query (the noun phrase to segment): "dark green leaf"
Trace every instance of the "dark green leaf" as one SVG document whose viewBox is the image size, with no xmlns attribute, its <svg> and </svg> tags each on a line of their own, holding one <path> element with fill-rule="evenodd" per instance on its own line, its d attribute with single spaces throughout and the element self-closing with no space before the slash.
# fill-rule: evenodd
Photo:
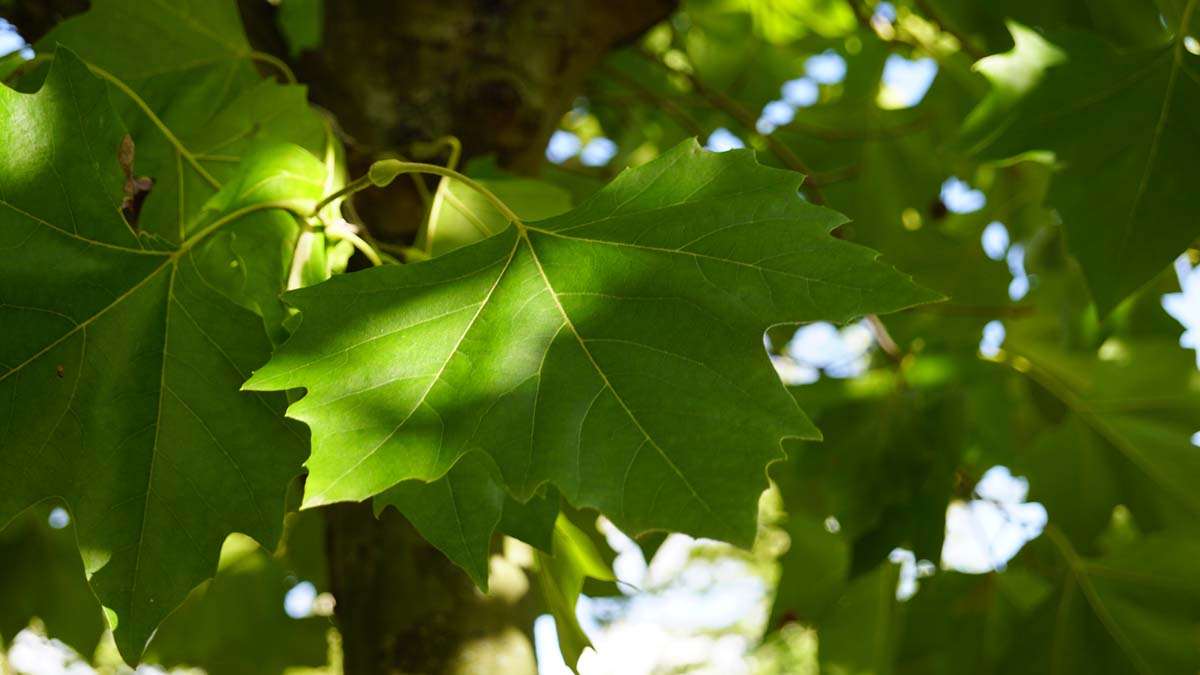
<svg viewBox="0 0 1200 675">
<path fill-rule="evenodd" d="M 1095 36 L 1073 33 L 1045 38 L 1027 28 L 1013 26 L 1016 46 L 1012 52 L 982 60 L 978 66 L 995 84 L 995 92 L 968 121 L 968 131 L 983 140 L 980 149 L 985 156 L 1000 158 L 1037 150 L 1053 151 L 1061 168 L 1051 185 L 1049 202 L 1062 213 L 1069 249 L 1079 260 L 1101 314 L 1106 316 L 1122 299 L 1158 274 L 1200 234 L 1188 188 L 1190 177 L 1200 170 L 1200 157 L 1192 150 L 1200 144 L 1200 123 L 1191 112 L 1200 107 L 1200 58 L 1185 49 L 1183 29 L 1169 45 L 1121 51 Z M 1196 6 L 1193 0 L 1183 11 L 1181 22 L 1190 25 Z"/>
<path fill-rule="evenodd" d="M 200 217 L 204 225 L 175 249 L 131 230 L 120 214 L 124 178 L 117 159 L 124 131 L 109 103 L 107 88 L 70 52 L 60 49 L 43 88 L 33 96 L 0 89 L 0 197 L 0 247 L 22 249 L 0 262 L 0 322 L 18 328 L 0 333 L 0 440 L 5 468 L 0 482 L 0 523 L 49 496 L 61 496 L 70 504 L 93 590 L 117 614 L 116 641 L 127 659 L 136 660 L 154 629 L 197 583 L 213 574 L 222 540 L 236 529 L 272 546 L 279 536 L 286 490 L 306 451 L 305 433 L 281 417 L 285 397 L 238 392 L 249 371 L 266 360 L 270 346 L 260 317 L 242 307 L 282 290 L 282 279 L 228 273 L 239 261 L 211 249 L 232 243 L 209 235 L 237 231 L 238 215 L 277 206 L 279 188 L 312 207 L 324 168 L 312 157 L 298 163 L 285 152 L 283 166 L 308 172 L 305 180 L 234 182 Z M 247 176 L 278 171 L 260 166 L 278 155 L 270 152 L 244 168 Z"/>
</svg>

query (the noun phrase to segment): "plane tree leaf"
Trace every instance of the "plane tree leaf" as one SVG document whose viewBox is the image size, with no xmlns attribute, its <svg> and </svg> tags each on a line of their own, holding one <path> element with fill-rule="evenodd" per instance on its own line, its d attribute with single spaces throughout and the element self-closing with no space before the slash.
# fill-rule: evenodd
<svg viewBox="0 0 1200 675">
<path fill-rule="evenodd" d="M 305 430 L 283 418 L 284 396 L 238 391 L 251 369 L 265 361 L 271 348 L 261 317 L 244 307 L 284 288 L 281 275 L 237 276 L 238 258 L 227 255 L 241 217 L 277 207 L 280 180 L 294 200 L 311 208 L 320 195 L 324 168 L 313 156 L 302 162 L 285 150 L 274 170 L 264 169 L 278 153 L 266 152 L 246 165 L 247 176 L 271 176 L 263 180 L 235 181 L 197 216 L 203 225 L 184 242 L 172 247 L 156 236 L 136 233 L 121 216 L 124 176 L 118 158 L 126 130 L 110 105 L 106 85 L 69 51 L 59 49 L 43 87 L 34 95 L 0 89 L 0 247 L 21 247 L 21 255 L 6 255 L 0 265 L 0 472 L 0 523 L 51 496 L 63 497 L 70 509 L 93 590 L 117 618 L 116 641 L 126 659 L 136 661 L 157 624 L 202 580 L 213 575 L 221 545 L 229 531 L 241 531 L 270 546 L 279 536 L 287 488 L 307 450 Z M 287 172 L 306 172 L 303 181 Z"/>
<path fill-rule="evenodd" d="M 1099 557 L 1080 556 L 1062 534 L 1052 527 L 1047 530 L 1047 541 L 1039 541 L 1045 572 L 1058 580 L 1055 588 L 1021 626 L 1000 672 L 1056 673 L 1061 672 L 1151 673 L 1191 673 L 1200 667 L 1200 587 L 1194 572 L 1195 561 L 1200 554 L 1200 545 L 1195 538 L 1177 533 L 1148 536 Z"/>
<path fill-rule="evenodd" d="M 890 267 L 874 262 L 875 253 L 828 236 L 843 217 L 798 199 L 799 175 L 759 166 L 749 152 L 709 154 L 690 141 L 639 169 L 628 171 L 591 199 L 564 215 L 531 224 L 518 223 L 493 237 L 430 261 L 345 275 L 287 296 L 304 317 L 294 335 L 245 386 L 255 390 L 308 389 L 288 413 L 314 431 L 305 505 L 368 498 L 406 479 L 438 479 L 469 449 L 491 453 L 511 494 L 525 500 L 541 483 L 552 482 L 574 505 L 595 507 L 633 535 L 657 527 L 749 544 L 754 534 L 758 496 L 766 486 L 765 465 L 782 457 L 783 437 L 817 438 L 817 432 L 782 386 L 762 348 L 762 333 L 770 324 L 824 319 L 845 321 L 865 313 L 889 311 L 936 299 Z"/>
<path fill-rule="evenodd" d="M 403 482 L 374 498 L 376 512 L 390 505 L 396 507 L 417 529 L 428 540 L 465 571 L 478 586 L 486 592 L 488 585 L 488 569 L 489 547 L 493 533 L 502 516 L 506 495 L 493 460 L 485 454 L 474 452 L 466 455 L 442 478 L 431 483 L 416 480 Z"/>
<path fill-rule="evenodd" d="M 305 50 L 314 49 L 320 46 L 324 26 L 323 21 L 324 9 L 322 0 L 292 0 L 279 6 L 277 22 L 282 33 L 288 44 L 290 55 L 294 58 Z"/>
<path fill-rule="evenodd" d="M 1020 634 L 1038 607 L 1055 590 L 1050 582 L 1022 568 L 1013 568 L 1000 572 L 982 575 L 966 574 L 946 570 L 920 580 L 918 592 L 905 602 L 895 672 L 903 674 L 944 675 L 966 672 L 985 674 L 997 673 L 997 663 L 1005 653 L 1025 650 Z"/>
<path fill-rule="evenodd" d="M 210 675 L 279 675 L 289 668 L 325 666 L 327 661 L 326 633 L 331 627 L 330 619 L 318 616 L 290 617 L 285 613 L 285 597 L 290 587 L 286 565 L 245 537 L 234 536 L 227 540 L 222 550 L 217 575 L 191 593 L 186 602 L 163 623 L 148 646 L 147 659 L 167 667 L 190 666 L 203 668 Z"/>
<path fill-rule="evenodd" d="M 986 157 L 1001 158 L 1038 150 L 1054 152 L 1059 168 L 1047 198 L 1062 215 L 1069 250 L 1080 262 L 1098 308 L 1105 316 L 1124 298 L 1169 265 L 1200 233 L 1187 181 L 1200 167 L 1200 159 L 1193 150 L 1200 142 L 1200 123 L 1192 112 L 1200 105 L 1200 58 L 1185 49 L 1185 39 L 1194 28 L 1196 1 L 1189 1 L 1178 18 L 1182 27 L 1170 43 L 1146 48 L 1119 50 L 1096 35 L 1069 32 L 1045 38 L 1032 30 L 1014 25 L 1014 51 L 982 60 L 977 66 L 995 83 L 995 91 L 968 120 L 968 136 L 979 140 L 978 150 Z"/>
<path fill-rule="evenodd" d="M 322 157 L 328 143 L 325 122 L 307 104 L 306 87 L 264 81 L 255 70 L 255 54 L 245 37 L 236 3 L 226 0 L 151 1 L 97 0 L 85 13 L 62 22 L 36 44 L 39 53 L 50 53 L 58 44 L 70 48 L 90 64 L 114 76 L 122 84 L 113 86 L 112 99 L 136 146 L 136 174 L 155 180 L 141 210 L 140 227 L 177 244 L 193 231 L 188 217 L 239 171 L 237 161 L 251 146 L 279 141 L 298 144 Z M 128 86 L 155 115 L 148 116 L 142 104 L 118 90 Z"/>
<path fill-rule="evenodd" d="M 899 575 L 898 566 L 888 561 L 867 573 L 859 576 L 848 584 L 844 593 L 828 610 L 820 623 L 820 660 L 823 672 L 870 673 L 889 675 L 894 672 L 893 662 L 897 648 L 901 609 L 896 600 L 896 591 Z"/>
<path fill-rule="evenodd" d="M 585 648 L 592 646 L 577 618 L 576 605 L 586 578 L 615 582 L 615 577 L 591 539 L 564 514 L 559 514 L 554 526 L 552 553 L 536 552 L 537 579 L 545 602 L 555 620 L 557 635 L 564 660 L 573 671 Z"/>
<path fill-rule="evenodd" d="M 75 543 L 73 527 L 52 528 L 46 520 L 52 509 L 45 506 L 28 510 L 0 532 L 0 641 L 11 641 L 19 631 L 27 627 L 34 617 L 40 619 L 48 635 L 63 642 L 80 654 L 89 655 L 94 653 L 105 628 L 103 613 L 88 585 Z"/>
<path fill-rule="evenodd" d="M 790 453 L 790 459 L 772 469 L 790 515 L 810 515 L 821 520 L 833 515 L 842 534 L 853 540 L 852 567 L 855 573 L 873 568 L 898 545 L 913 550 L 920 559 L 938 559 L 943 543 L 945 510 L 952 496 L 953 472 L 960 463 L 970 417 L 964 405 L 961 380 L 975 373 L 971 363 L 935 362 L 931 358 L 899 376 L 877 371 L 870 387 L 830 379 L 792 389 L 795 396 L 828 437 L 821 445 L 803 444 Z M 795 558 L 795 563 L 802 566 L 809 561 Z M 828 547 L 834 540 L 819 537 Z"/>
<path fill-rule="evenodd" d="M 486 592 L 488 585 L 488 558 L 493 534 L 498 530 L 549 552 L 555 519 L 559 511 L 557 494 L 536 495 L 525 504 L 508 497 L 494 461 L 482 453 L 470 453 L 457 463 L 445 476 L 430 483 L 418 480 L 405 481 L 374 498 L 377 513 L 390 504 L 396 508 L 433 544 L 462 569 Z M 487 238 L 508 226 L 508 220 L 487 198 L 459 180 L 444 178 L 439 184 L 424 232 L 418 242 L 434 257 Z M 521 219 L 534 220 L 560 214 L 571 208 L 570 194 L 541 180 L 509 176 L 488 160 L 467 168 L 468 175 L 495 194 Z"/>
<path fill-rule="evenodd" d="M 1083 3 L 1066 0 L 1013 0 L 1002 5 L 971 0 L 933 0 L 930 4 L 937 12 L 934 16 L 968 35 L 989 53 L 1004 51 L 1012 46 L 1013 40 L 1005 25 L 1006 20 L 1053 30 L 1071 28 L 1092 31 L 1124 46 L 1150 45 L 1163 40 L 1167 22 L 1160 18 L 1164 12 L 1159 8 L 1164 4 L 1153 0 L 1095 0 Z"/>
<path fill-rule="evenodd" d="M 1200 516 L 1200 499 L 1193 487 L 1200 478 L 1200 458 L 1190 440 L 1200 415 L 1200 386 L 1189 354 L 1169 344 L 1150 340 L 1120 342 L 1121 357 L 1107 360 L 1079 357 L 1017 334 L 1009 348 L 1009 361 L 1063 408 L 1063 415 L 1026 450 L 1017 453 L 1016 469 L 1030 478 L 1031 500 L 1043 502 L 1058 528 L 1077 546 L 1087 550 L 1109 524 L 1114 507 L 1125 504 L 1140 527 L 1148 531 L 1182 527 L 1194 530 Z M 1082 479 L 1089 487 L 1087 491 L 1072 490 Z"/>
<path fill-rule="evenodd" d="M 430 215 L 424 242 L 431 255 L 440 255 L 500 232 L 508 225 L 508 221 L 500 211 L 479 193 L 456 179 L 444 179 L 438 190 Z M 489 189 L 520 217 L 527 220 L 538 220 L 563 213 L 571 207 L 571 195 L 561 188 L 541 180 L 518 177 L 490 176 L 477 181 Z"/>
</svg>

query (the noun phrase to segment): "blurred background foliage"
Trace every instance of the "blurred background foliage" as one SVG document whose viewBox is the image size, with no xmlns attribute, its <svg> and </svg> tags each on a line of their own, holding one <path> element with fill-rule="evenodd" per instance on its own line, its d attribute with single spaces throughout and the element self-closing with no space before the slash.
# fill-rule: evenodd
<svg viewBox="0 0 1200 675">
<path fill-rule="evenodd" d="M 783 379 L 826 436 L 825 443 L 788 446 L 790 460 L 771 467 L 772 489 L 763 497 L 759 541 L 751 552 L 675 535 L 631 542 L 592 512 L 565 511 L 560 536 L 578 540 L 578 558 L 556 561 L 512 539 L 494 546 L 491 594 L 531 594 L 541 616 L 531 627 L 542 674 L 563 672 L 554 619 L 578 629 L 567 654 L 585 649 L 580 673 L 822 673 L 856 675 L 967 673 L 1195 673 L 1200 667 L 1200 379 L 1194 348 L 1200 347 L 1200 278 L 1193 182 L 1198 173 L 1200 47 L 1190 20 L 1196 0 L 894 0 L 686 0 L 672 17 L 603 59 L 550 139 L 540 176 L 511 175 L 491 160 L 474 160 L 466 169 L 529 218 L 556 214 L 587 197 L 624 167 L 641 165 L 691 135 L 717 150 L 752 146 L 762 162 L 809 174 L 801 195 L 851 217 L 834 235 L 872 247 L 949 301 L 849 326 L 776 327 L 766 341 Z M 162 626 L 148 648 L 151 663 L 218 674 L 338 672 L 339 639 L 333 626 L 319 518 L 307 511 L 289 516 L 285 544 L 271 552 L 235 535 L 226 542 L 219 572 Z M 51 504 L 28 513 L 0 533 L 0 637 L 10 646 L 5 667 L 14 672 L 124 672 L 83 575 L 67 512 Z M 503 219 L 454 182 L 436 188 L 427 239 L 395 253 L 412 258 L 455 249 L 503 226 Z M 278 17 L 294 53 L 321 48 L 320 1 L 284 0 Z M 1139 234 L 1112 234 L 1131 199 Z M 33 55 L 15 38 L 0 75 Z"/>
</svg>

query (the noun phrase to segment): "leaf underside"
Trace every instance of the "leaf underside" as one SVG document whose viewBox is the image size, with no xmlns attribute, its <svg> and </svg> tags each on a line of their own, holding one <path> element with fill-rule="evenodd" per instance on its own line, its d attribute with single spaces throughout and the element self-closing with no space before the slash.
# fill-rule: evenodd
<svg viewBox="0 0 1200 675">
<path fill-rule="evenodd" d="M 515 225 L 496 235 L 428 262 L 356 272 L 286 296 L 304 317 L 295 334 L 245 386 L 260 390 L 305 388 L 309 393 L 288 411 L 314 431 L 305 505 L 365 499 L 407 479 L 433 480 L 446 473 L 465 452 L 477 449 L 492 455 L 511 495 L 526 500 L 541 483 L 552 482 L 572 504 L 595 507 L 631 533 L 668 529 L 748 544 L 753 536 L 757 499 L 766 484 L 765 466 L 782 457 L 780 439 L 819 436 L 782 386 L 762 348 L 762 332 L 772 324 L 822 319 L 842 322 L 866 313 L 891 311 L 937 298 L 875 259 L 875 253 L 828 236 L 843 217 L 798 199 L 799 175 L 759 166 L 748 151 L 714 155 L 689 142 L 624 175 L 575 210 L 537 223 Z"/>
<path fill-rule="evenodd" d="M 208 233 L 173 247 L 156 235 L 135 233 L 120 215 L 124 177 L 117 159 L 125 129 L 109 102 L 107 87 L 70 51 L 59 49 L 42 90 L 30 96 L 0 88 L 0 216 L 0 248 L 21 250 L 0 262 L 0 446 L 0 523 L 47 497 L 62 497 L 70 507 L 94 592 L 119 618 L 116 640 L 127 660 L 136 660 L 157 624 L 202 580 L 213 575 L 222 542 L 230 532 L 241 531 L 270 546 L 279 538 L 286 490 L 307 451 L 306 430 L 283 418 L 284 396 L 238 391 L 251 369 L 266 360 L 270 350 L 263 317 L 250 310 L 280 292 L 282 279 L 260 271 L 246 277 L 237 254 L 239 232 L 281 254 L 296 231 L 290 217 L 230 220 L 220 206 L 235 210 L 279 187 L 273 180 L 236 183 L 211 203 L 214 209 L 188 215 Z M 310 157 L 301 161 L 320 187 L 321 164 Z"/>
</svg>

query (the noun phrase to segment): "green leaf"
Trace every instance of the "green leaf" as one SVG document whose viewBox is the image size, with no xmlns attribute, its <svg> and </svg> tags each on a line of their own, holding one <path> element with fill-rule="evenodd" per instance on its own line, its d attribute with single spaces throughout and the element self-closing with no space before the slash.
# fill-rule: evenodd
<svg viewBox="0 0 1200 675">
<path fill-rule="evenodd" d="M 1034 611 L 1054 591 L 1049 582 L 1023 569 L 1014 567 L 1002 572 L 983 575 L 972 575 L 943 570 L 928 578 L 921 579 L 918 592 L 904 603 L 904 617 L 896 663 L 898 673 L 929 675 L 955 675 L 966 672 L 981 675 L 1000 672 L 996 664 L 1009 650 L 1022 651 L 1027 647 L 1017 638 Z"/>
<path fill-rule="evenodd" d="M 554 523 L 560 512 L 561 496 L 552 486 L 545 486 L 527 501 L 520 502 L 508 496 L 497 530 L 524 542 L 539 550 L 548 552 L 552 551 Z"/>
<path fill-rule="evenodd" d="M 513 536 L 543 551 L 551 551 L 555 518 L 559 514 L 558 495 L 552 490 L 545 490 L 546 494 L 535 494 L 527 503 L 518 502 L 506 493 L 501 475 L 490 456 L 480 452 L 471 452 L 466 455 L 442 477 L 430 483 L 418 480 L 405 481 L 374 497 L 376 515 L 388 506 L 393 506 L 403 514 L 425 538 L 457 565 L 463 569 L 484 593 L 488 590 L 489 559 L 493 534 L 497 531 Z"/>
<path fill-rule="evenodd" d="M 817 438 L 817 433 L 782 386 L 762 348 L 762 333 L 771 324 L 822 319 L 845 321 L 864 313 L 891 311 L 937 298 L 874 259 L 874 253 L 827 236 L 842 217 L 797 199 L 799 175 L 758 166 L 750 152 L 711 154 L 691 142 L 638 169 L 627 172 L 590 200 L 567 214 L 534 224 L 518 224 L 484 241 L 427 262 L 354 273 L 287 296 L 305 317 L 296 333 L 246 385 L 247 389 L 308 389 L 288 414 L 309 424 L 315 436 L 304 503 L 308 506 L 369 497 L 407 479 L 431 480 L 445 474 L 467 450 L 482 448 L 495 458 L 511 495 L 526 500 L 542 482 L 552 482 L 575 505 L 595 507 L 632 535 L 658 527 L 750 544 L 755 531 L 758 496 L 766 485 L 765 466 L 781 457 L 781 438 Z"/>
<path fill-rule="evenodd" d="M 1160 16 L 1178 17 L 1182 5 L 1169 10 L 1152 0 L 1090 0 L 1086 2 L 1071 0 L 1010 0 L 1004 3 L 992 3 L 975 0 L 931 0 L 930 5 L 937 8 L 941 23 L 956 27 L 973 39 L 981 39 L 989 53 L 1004 51 L 1012 46 L 1013 41 L 1005 27 L 1006 20 L 1050 30 L 1069 28 L 1093 31 L 1123 46 L 1145 46 L 1161 42 L 1165 37 L 1165 22 Z M 1181 3 L 1187 0 L 1168 0 Z M 934 15 L 925 15 L 932 20 Z"/>
<path fill-rule="evenodd" d="M 155 634 L 147 650 L 147 659 L 169 668 L 185 665 L 202 668 L 210 675 L 278 675 L 291 667 L 321 667 L 327 662 L 326 634 L 332 623 L 324 617 L 291 618 L 284 611 L 284 599 L 291 585 L 284 565 L 251 541 L 234 536 L 229 539 L 222 550 L 219 570 L 215 578 L 195 590 L 183 605 L 166 620 Z"/>
<path fill-rule="evenodd" d="M 591 642 L 583 631 L 576 616 L 576 605 L 586 577 L 604 581 L 615 581 L 615 577 L 588 536 L 569 520 L 565 514 L 560 514 L 555 524 L 553 539 L 553 554 L 536 551 L 537 576 L 544 598 L 555 620 L 560 649 L 567 664 L 573 671 L 584 649 L 591 646 Z"/>
<path fill-rule="evenodd" d="M 1195 562 L 1200 556 L 1200 542 L 1178 534 L 1149 537 L 1100 558 L 1080 558 L 1062 534 L 1048 527 L 1045 548 L 1055 547 L 1062 557 L 1060 584 L 1023 626 L 1002 672 L 1052 673 L 1063 672 L 1098 672 L 1142 675 L 1195 672 L 1200 666 L 1200 587 L 1195 574 Z"/>
<path fill-rule="evenodd" d="M 839 673 L 869 673 L 873 675 L 889 675 L 894 672 L 893 660 L 895 656 L 900 626 L 899 616 L 900 606 L 896 599 L 899 570 L 897 565 L 885 562 L 869 573 L 858 577 L 848 585 L 846 591 L 831 608 L 819 624 L 819 654 L 822 672 Z"/>
<path fill-rule="evenodd" d="M 50 54 L 58 44 L 70 48 L 90 64 L 112 74 L 119 82 L 109 93 L 137 147 L 133 173 L 154 178 L 154 186 L 143 205 L 139 222 L 142 231 L 152 232 L 177 245 L 196 230 L 188 217 L 238 172 L 238 159 L 256 144 L 288 142 L 298 144 L 320 157 L 329 141 L 325 123 L 307 104 L 307 89 L 262 80 L 255 71 L 253 52 L 244 35 L 236 4 L 228 0 L 149 1 L 129 0 L 96 0 L 88 12 L 63 22 L 38 42 L 37 51 Z M 136 94 L 156 117 L 152 117 L 122 87 Z"/>
<path fill-rule="evenodd" d="M 204 247 L 195 253 L 207 270 L 206 280 L 235 303 L 261 316 L 273 343 L 281 342 L 287 335 L 282 326 L 289 313 L 280 298 L 281 291 L 287 285 L 294 252 L 301 239 L 295 213 L 308 213 L 326 188 L 324 167 L 308 152 L 294 145 L 270 144 L 249 147 L 238 165 L 239 173 L 195 215 L 193 231 L 203 231 L 224 220 L 208 238 Z M 329 277 L 323 269 L 318 281 Z M 323 235 L 313 240 L 325 243 Z"/>
<path fill-rule="evenodd" d="M 428 540 L 456 564 L 463 568 L 477 585 L 486 593 L 488 586 L 488 562 L 491 537 L 500 520 L 506 496 L 493 460 L 482 452 L 467 453 L 443 478 L 433 482 L 406 481 L 377 496 L 374 502 L 377 513 L 389 505 L 396 507 L 417 529 Z"/>
<path fill-rule="evenodd" d="M 988 259 L 979 243 L 984 225 L 996 220 L 1006 223 L 1016 239 L 1022 235 L 1019 220 L 1030 197 L 1025 190 L 1003 195 L 1003 190 L 1018 180 L 1029 180 L 1023 166 L 998 168 L 985 173 L 947 141 L 956 137 L 963 119 L 987 87 L 984 78 L 970 72 L 960 58 L 940 60 L 938 75 L 918 105 L 895 110 L 880 107 L 891 88 L 883 86 L 885 72 L 897 54 L 895 46 L 864 30 L 861 52 L 846 55 L 847 77 L 813 106 L 796 108 L 795 119 L 772 134 L 829 179 L 821 188 L 827 203 L 853 220 L 838 231 L 841 237 L 886 253 L 889 263 L 914 274 L 917 281 L 950 297 L 953 305 L 926 312 L 912 312 L 888 321 L 888 329 L 902 348 L 916 336 L 929 345 L 953 342 L 974 348 L 987 315 L 1008 302 L 1009 274 L 1003 262 Z M 984 207 L 970 214 L 949 213 L 939 197 L 943 183 L 951 176 L 963 178 L 987 195 Z"/>
<path fill-rule="evenodd" d="M 324 13 L 323 0 L 288 0 L 280 5 L 277 17 L 280 29 L 288 43 L 290 55 L 294 58 L 304 51 L 319 47 L 322 39 Z"/>
<path fill-rule="evenodd" d="M 849 572 L 850 556 L 849 546 L 843 537 L 827 531 L 821 520 L 798 510 L 788 514 L 783 525 L 791 543 L 785 554 L 780 557 L 781 575 L 775 595 L 768 627 L 774 631 L 789 621 L 799 620 L 814 622 L 836 600 L 843 590 Z"/>
<path fill-rule="evenodd" d="M 953 473 L 965 444 L 963 399 L 956 380 L 923 382 L 919 372 L 911 372 L 911 380 L 902 379 L 882 384 L 877 397 L 825 404 L 820 399 L 842 386 L 835 380 L 792 389 L 797 398 L 827 435 L 827 442 L 820 445 L 802 444 L 788 461 L 779 465 L 774 472 L 790 513 L 807 513 L 820 519 L 833 514 L 844 534 L 854 540 L 853 570 L 873 569 L 897 545 L 913 550 L 919 559 L 938 559 L 943 544 L 944 516 L 951 494 Z"/>
<path fill-rule="evenodd" d="M 0 532 L 0 640 L 10 640 L 35 617 L 41 620 L 49 637 L 60 640 L 84 656 L 93 655 L 105 629 L 103 614 L 87 583 L 74 536 L 74 528 L 52 529 L 47 523 L 48 507 L 29 509 Z"/>
<path fill-rule="evenodd" d="M 232 71 L 236 65 L 246 65 L 251 49 L 243 30 L 236 3 L 223 0 L 94 0 L 87 13 L 60 23 L 38 43 L 37 49 L 58 44 L 70 46 L 85 60 L 98 64 L 130 81 L 145 81 L 211 64 L 219 64 Z"/>
<path fill-rule="evenodd" d="M 426 245 L 431 255 L 437 256 L 476 242 L 502 231 L 508 226 L 508 221 L 490 201 L 460 181 L 445 178 L 435 197 L 425 236 L 428 241 Z M 567 211 L 572 207 L 570 194 L 563 189 L 543 181 L 525 178 L 482 178 L 477 181 L 492 192 L 521 218 L 530 221 L 552 217 Z"/>
<path fill-rule="evenodd" d="M 1200 106 L 1200 59 L 1184 48 L 1185 30 L 1180 30 L 1171 45 L 1120 51 L 1098 37 L 1073 32 L 1046 39 L 1031 30 L 1013 27 L 1016 46 L 1012 52 L 983 59 L 977 66 L 996 83 L 996 91 L 969 120 L 968 131 L 983 138 L 978 150 L 986 157 L 1003 158 L 1034 150 L 1052 150 L 1062 168 L 1051 184 L 1049 202 L 1061 212 L 1071 253 L 1079 260 L 1101 315 L 1107 315 L 1124 297 L 1146 283 L 1177 257 L 1200 232 L 1188 186 L 1199 165 L 1194 148 L 1200 145 L 1200 123 L 1192 112 Z M 1190 26 L 1197 3 L 1191 0 L 1183 11 L 1180 22 Z"/>
<path fill-rule="evenodd" d="M 203 579 L 213 575 L 221 542 L 230 531 L 241 531 L 270 546 L 279 536 L 286 491 L 306 451 L 305 433 L 282 417 L 284 396 L 238 392 L 249 371 L 266 360 L 270 347 L 261 318 L 240 305 L 282 290 L 281 280 L 228 274 L 237 260 L 212 249 L 230 244 L 213 234 L 238 231 L 239 216 L 278 206 L 275 182 L 236 182 L 214 200 L 199 230 L 176 248 L 166 248 L 156 236 L 138 236 L 120 217 L 124 177 L 117 158 L 125 131 L 109 103 L 106 86 L 66 49 L 58 51 L 43 88 L 32 96 L 0 88 L 0 93 L 0 216 L 0 248 L 22 248 L 0 262 L 0 322 L 7 327 L 0 338 L 0 439 L 4 468 L 0 476 L 0 523 L 49 496 L 61 496 L 71 506 L 92 587 L 103 604 L 117 614 L 116 641 L 126 659 L 135 662 L 157 624 Z M 322 176 L 323 166 L 310 156 L 309 177 Z M 271 171 L 255 163 L 245 168 L 248 176 Z M 320 196 L 307 180 L 309 205 Z M 283 166 L 295 169 L 294 155 Z M 300 186 L 288 182 L 289 195 Z"/>
<path fill-rule="evenodd" d="M 1190 439 L 1200 418 L 1200 383 L 1189 353 L 1165 342 L 1114 340 L 1109 349 L 1114 355 L 1107 359 L 1074 356 L 1017 334 L 1007 348 L 1014 354 L 1012 364 L 1064 406 L 1067 415 L 1033 446 L 1019 452 L 1015 470 L 1030 477 L 1031 499 L 1045 505 L 1054 523 L 1078 546 L 1088 551 L 1109 522 L 1116 505 L 1126 504 L 1141 527 L 1148 530 L 1183 527 L 1195 530 L 1200 518 L 1200 498 L 1193 487 L 1200 481 L 1200 457 Z M 1086 490 L 1075 489 L 1081 483 L 1088 486 Z"/>
</svg>

